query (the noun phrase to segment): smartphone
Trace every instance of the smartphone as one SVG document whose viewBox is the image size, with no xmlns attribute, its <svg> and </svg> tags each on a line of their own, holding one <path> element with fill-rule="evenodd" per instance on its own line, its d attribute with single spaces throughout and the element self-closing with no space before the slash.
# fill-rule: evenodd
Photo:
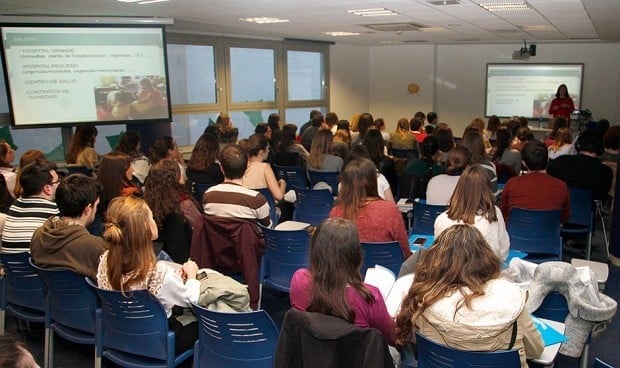
<svg viewBox="0 0 620 368">
<path fill-rule="evenodd" d="M 413 244 L 420 246 L 423 246 L 426 242 L 426 240 L 428 239 L 419 237 L 414 240 Z"/>
</svg>

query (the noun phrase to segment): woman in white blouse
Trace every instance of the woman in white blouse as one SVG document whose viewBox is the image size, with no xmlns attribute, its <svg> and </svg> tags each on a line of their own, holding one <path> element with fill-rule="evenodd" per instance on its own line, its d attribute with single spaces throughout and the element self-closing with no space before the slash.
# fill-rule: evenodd
<svg viewBox="0 0 620 368">
<path fill-rule="evenodd" d="M 198 268 L 195 262 L 189 260 L 181 266 L 177 267 L 167 261 L 156 261 L 152 241 L 158 237 L 158 230 L 151 211 L 144 200 L 133 196 L 115 198 L 110 202 L 107 212 L 105 230 L 102 236 L 110 248 L 101 256 L 97 274 L 98 286 L 103 289 L 125 291 L 146 289 L 160 301 L 166 312 L 170 328 L 176 334 L 175 351 L 180 352 L 191 348 L 198 336 L 197 322 L 184 326 L 171 314 L 173 306 L 191 307 L 191 303 L 197 303 L 200 292 L 200 283 L 196 278 Z"/>
<path fill-rule="evenodd" d="M 488 170 L 477 164 L 474 164 L 466 169 L 461 176 L 452 195 L 448 209 L 437 217 L 434 226 L 434 235 L 436 239 L 446 229 L 455 224 L 471 224 L 479 230 L 490 247 L 502 262 L 507 258 L 510 243 L 504 220 L 500 209 L 496 206 Z"/>
</svg>

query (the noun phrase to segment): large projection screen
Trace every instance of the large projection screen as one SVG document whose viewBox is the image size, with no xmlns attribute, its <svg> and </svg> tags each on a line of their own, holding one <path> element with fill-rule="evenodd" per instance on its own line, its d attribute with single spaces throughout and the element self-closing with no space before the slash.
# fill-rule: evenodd
<svg viewBox="0 0 620 368">
<path fill-rule="evenodd" d="M 548 109 L 559 85 L 565 84 L 574 103 L 576 110 L 580 108 L 580 99 L 582 94 L 583 64 L 496 64 L 488 63 L 487 68 L 485 116 L 496 115 L 500 117 L 522 116 L 527 118 L 544 119 L 549 118 Z"/>
<path fill-rule="evenodd" d="M 171 121 L 167 76 L 165 32 L 163 26 L 91 25 L 25 25 L 5 24 L 1 26 L 2 44 L 2 56 L 13 126 L 20 127 L 72 125 L 81 123 L 116 124 L 120 121 L 126 122 Z"/>
</svg>

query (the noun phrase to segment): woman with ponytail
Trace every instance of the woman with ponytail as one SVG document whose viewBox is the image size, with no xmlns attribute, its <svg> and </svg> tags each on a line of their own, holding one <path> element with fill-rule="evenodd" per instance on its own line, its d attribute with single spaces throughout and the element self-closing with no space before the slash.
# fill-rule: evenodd
<svg viewBox="0 0 620 368">
<path fill-rule="evenodd" d="M 379 291 L 376 287 L 363 283 L 360 274 L 360 268 L 362 264 L 362 255 L 357 226 L 351 221 L 340 218 L 331 218 L 326 220 L 315 230 L 310 247 L 310 262 L 309 269 L 304 268 L 295 272 L 291 281 L 290 292 L 291 306 L 300 310 L 325 314 L 344 319 L 360 327 L 366 328 L 370 327 L 378 329 L 385 337 L 388 343 L 393 345 L 394 322 L 388 313 L 383 299 Z"/>
<path fill-rule="evenodd" d="M 102 236 L 108 245 L 108 250 L 101 256 L 97 274 L 98 286 L 103 289 L 127 292 L 134 290 L 146 289 L 160 301 L 166 312 L 171 330 L 176 333 L 175 350 L 179 352 L 191 348 L 198 337 L 197 322 L 184 326 L 171 314 L 173 306 L 191 307 L 191 303 L 197 303 L 200 291 L 200 283 L 196 278 L 198 268 L 195 262 L 189 260 L 176 268 L 170 262 L 156 261 L 152 241 L 158 237 L 158 228 L 151 211 L 144 200 L 133 196 L 115 198 L 110 202 L 106 215 L 105 230 Z"/>
</svg>

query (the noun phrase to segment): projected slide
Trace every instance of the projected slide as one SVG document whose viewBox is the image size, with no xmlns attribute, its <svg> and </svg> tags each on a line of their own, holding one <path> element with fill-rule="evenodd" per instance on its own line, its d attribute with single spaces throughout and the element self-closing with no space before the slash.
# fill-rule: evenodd
<svg viewBox="0 0 620 368">
<path fill-rule="evenodd" d="M 560 84 L 566 84 L 570 95 L 574 102 L 575 107 L 579 109 L 583 72 L 583 64 L 487 64 L 486 99 L 486 116 L 495 115 L 502 117 L 521 116 L 529 118 L 547 118 L 549 106 Z"/>
<path fill-rule="evenodd" d="M 26 27 L 2 26 L 2 36 L 6 73 L 15 125 L 45 125 L 116 120 L 164 119 L 169 118 L 163 28 L 57 27 Z"/>
</svg>

